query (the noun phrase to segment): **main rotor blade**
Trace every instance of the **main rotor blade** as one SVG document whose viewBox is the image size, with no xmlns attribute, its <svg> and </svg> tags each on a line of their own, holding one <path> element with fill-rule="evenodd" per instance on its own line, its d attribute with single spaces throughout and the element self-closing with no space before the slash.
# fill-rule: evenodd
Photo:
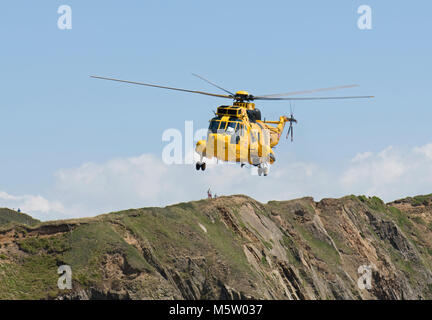
<svg viewBox="0 0 432 320">
<path fill-rule="evenodd" d="M 301 91 L 296 91 L 284 93 L 276 94 L 264 95 L 260 95 L 260 97 L 279 97 L 295 95 L 302 94 L 307 94 L 312 93 L 325 91 L 329 91 L 343 89 L 357 87 L 359 86 L 356 84 L 350 84 L 352 85 L 334 86 L 336 87 L 321 88 L 309 90 Z"/>
<path fill-rule="evenodd" d="M 109 78 L 97 76 L 89 76 L 92 78 L 121 82 L 146 86 L 160 88 L 179 91 L 194 93 L 211 96 L 225 98 L 233 99 L 233 96 L 229 95 L 230 96 L 226 95 L 216 94 L 200 91 L 192 90 L 177 88 L 158 85 L 139 82 L 130 81 L 126 80 L 122 80 L 113 78 Z"/>
<path fill-rule="evenodd" d="M 225 92 L 233 96 L 235 95 L 235 94 L 221 87 L 199 75 L 194 73 L 192 73 L 193 76 L 197 77 L 202 80 L 208 83 Z"/>
<path fill-rule="evenodd" d="M 292 98 L 274 98 L 268 97 L 254 96 L 254 100 L 329 100 L 348 99 L 353 99 L 370 98 L 374 98 L 374 96 L 356 96 L 336 97 L 312 97 Z"/>
</svg>

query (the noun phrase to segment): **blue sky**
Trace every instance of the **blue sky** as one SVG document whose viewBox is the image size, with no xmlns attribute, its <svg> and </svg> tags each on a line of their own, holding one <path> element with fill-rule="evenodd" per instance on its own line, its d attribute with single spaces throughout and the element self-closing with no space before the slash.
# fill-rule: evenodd
<svg viewBox="0 0 432 320">
<path fill-rule="evenodd" d="M 355 193 L 376 193 L 387 200 L 400 196 L 431 192 L 432 181 L 427 179 L 432 166 L 428 161 L 432 114 L 430 93 L 432 44 L 428 41 L 432 27 L 430 16 L 432 6 L 429 2 L 337 1 L 126 1 L 45 1 L 36 3 L 16 0 L 0 3 L 1 73 L 0 116 L 0 206 L 23 207 L 41 219 L 88 215 L 135 206 L 160 205 L 199 198 L 211 184 L 220 194 L 246 193 L 265 201 L 272 199 L 311 195 L 317 198 Z M 257 95 L 356 83 L 361 87 L 334 92 L 327 95 L 376 95 L 375 100 L 297 102 L 295 109 L 299 124 L 295 127 L 295 143 L 284 141 L 276 148 L 278 159 L 266 181 L 241 170 L 234 181 L 226 169 L 216 168 L 205 176 L 198 175 L 191 166 L 168 168 L 159 163 L 165 143 L 161 141 L 162 132 L 169 128 L 184 129 L 184 120 L 193 120 L 195 128 L 205 127 L 217 106 L 228 102 L 221 99 L 89 79 L 89 75 L 94 74 L 213 92 L 218 91 L 190 74 L 198 73 L 231 90 L 247 90 Z M 132 159 L 141 159 L 149 167 L 160 167 L 161 177 L 149 177 L 151 170 L 141 176 L 130 167 L 122 173 L 109 171 L 111 160 L 126 164 Z M 289 104 L 284 102 L 267 102 L 258 104 L 265 117 L 270 119 L 289 113 Z M 159 186 L 169 181 L 173 186 L 189 179 L 188 193 L 165 187 L 152 197 L 141 180 L 148 180 Z M 57 29 L 58 6 L 66 4 L 72 7 L 72 30 Z M 372 8 L 372 30 L 359 30 L 357 8 L 364 3 Z M 391 180 L 375 181 L 374 172 L 384 172 L 379 168 L 394 168 L 387 162 L 379 162 L 387 157 L 398 164 L 402 171 L 390 170 Z M 351 171 L 362 172 L 360 180 L 347 185 L 342 182 Z M 141 179 L 130 197 L 120 195 L 138 175 Z M 119 186 L 109 192 L 101 175 L 108 170 L 111 182 Z M 82 175 L 89 168 L 93 168 L 92 179 L 101 180 L 95 185 Z M 413 163 L 418 163 L 415 169 L 424 181 L 412 178 Z M 359 154 L 364 154 L 363 166 L 352 160 Z M 168 181 L 162 174 L 175 170 Z M 211 181 L 216 172 L 220 182 Z M 301 175 L 295 178 L 288 170 Z"/>
</svg>

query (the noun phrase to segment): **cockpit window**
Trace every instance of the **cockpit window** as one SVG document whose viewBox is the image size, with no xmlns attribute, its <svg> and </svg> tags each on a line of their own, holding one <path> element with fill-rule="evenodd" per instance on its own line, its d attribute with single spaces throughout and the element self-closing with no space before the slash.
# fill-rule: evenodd
<svg viewBox="0 0 432 320">
<path fill-rule="evenodd" d="M 218 133 L 223 134 L 227 134 L 233 136 L 243 136 L 244 132 L 244 126 L 241 122 L 236 119 L 235 120 L 237 121 L 225 121 L 221 121 L 215 118 L 210 121 L 209 129 L 208 132 L 209 134 L 213 133 L 214 134 Z"/>
<path fill-rule="evenodd" d="M 226 127 L 226 132 L 231 135 L 232 134 L 234 134 L 236 130 L 235 131 L 237 123 L 238 122 L 228 122 L 227 129 Z"/>
<path fill-rule="evenodd" d="M 210 122 L 209 129 L 209 133 L 217 133 L 218 128 L 220 121 L 212 120 Z"/>
<path fill-rule="evenodd" d="M 225 121 L 221 121 L 220 124 L 219 131 L 221 131 L 225 130 L 225 129 L 227 122 Z"/>
</svg>

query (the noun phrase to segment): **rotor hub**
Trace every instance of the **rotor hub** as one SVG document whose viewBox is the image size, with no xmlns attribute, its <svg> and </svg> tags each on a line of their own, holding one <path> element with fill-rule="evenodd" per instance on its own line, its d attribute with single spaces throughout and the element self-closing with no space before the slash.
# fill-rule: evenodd
<svg viewBox="0 0 432 320">
<path fill-rule="evenodd" d="M 242 90 L 236 92 L 233 98 L 237 101 L 253 101 L 254 99 L 253 95 L 250 95 L 249 92 Z"/>
<path fill-rule="evenodd" d="M 241 90 L 239 91 L 238 92 L 237 90 L 236 95 L 242 95 L 249 96 L 249 93 L 247 91 Z"/>
</svg>

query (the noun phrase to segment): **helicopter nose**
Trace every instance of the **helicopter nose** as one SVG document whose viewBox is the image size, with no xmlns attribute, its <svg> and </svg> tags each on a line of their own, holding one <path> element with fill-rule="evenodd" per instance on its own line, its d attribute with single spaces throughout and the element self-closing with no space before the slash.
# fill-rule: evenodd
<svg viewBox="0 0 432 320">
<path fill-rule="evenodd" d="M 198 154 L 203 155 L 205 154 L 206 148 L 206 141 L 204 140 L 200 140 L 196 143 L 196 147 L 195 149 Z"/>
</svg>

